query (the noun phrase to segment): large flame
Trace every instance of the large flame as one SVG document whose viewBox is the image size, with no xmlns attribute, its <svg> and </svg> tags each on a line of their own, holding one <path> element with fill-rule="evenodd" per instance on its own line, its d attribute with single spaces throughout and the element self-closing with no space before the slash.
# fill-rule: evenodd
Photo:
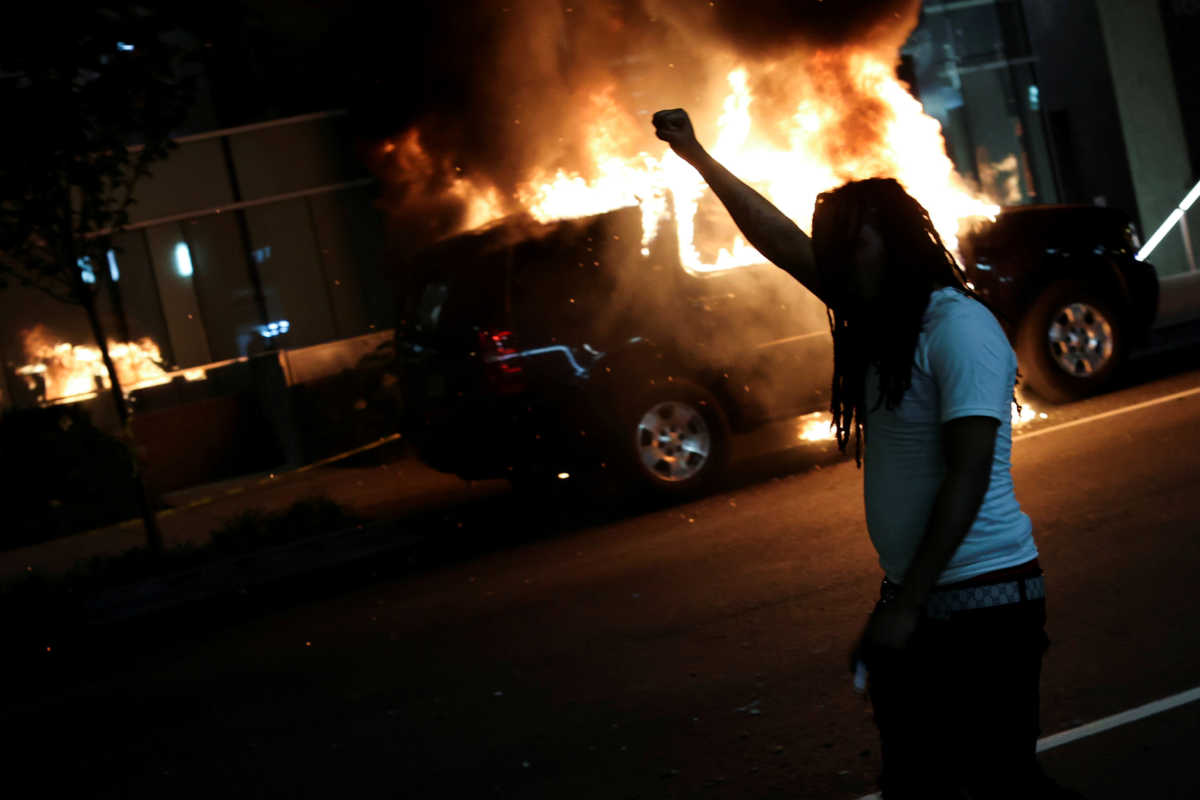
<svg viewBox="0 0 1200 800">
<path fill-rule="evenodd" d="M 945 245 L 957 256 L 959 232 L 965 220 L 996 217 L 1000 205 L 968 188 L 948 157 L 939 121 L 927 115 L 884 58 L 869 51 L 840 50 L 809 55 L 804 61 L 739 65 L 726 75 L 727 92 L 713 108 L 721 109 L 714 131 L 697 131 L 710 152 L 731 171 L 759 191 L 808 232 L 817 194 L 849 181 L 871 177 L 893 177 L 926 208 Z M 631 152 L 649 131 L 648 119 L 631 114 L 616 101 L 616 88 L 611 86 L 592 95 L 580 132 L 587 163 L 574 170 L 534 168 L 512 196 L 519 206 L 540 222 L 587 216 L 636 205 L 642 212 L 642 253 L 646 256 L 662 222 L 673 217 L 682 265 L 695 272 L 710 272 L 762 263 L 765 259 L 739 235 L 705 258 L 697 245 L 697 218 L 708 189 L 698 172 L 664 146 L 658 153 Z M 467 228 L 498 218 L 509 210 L 498 192 L 484 181 L 458 177 L 447 192 L 465 203 Z M 401 138 L 400 170 L 410 179 L 431 165 L 413 130 Z M 813 442 L 833 439 L 830 414 L 821 412 L 800 418 L 797 439 Z M 1019 413 L 1014 403 L 1014 426 L 1047 417 L 1025 404 Z M 752 85 L 773 85 L 770 99 L 756 100 Z"/>
<path fill-rule="evenodd" d="M 93 395 L 100 390 L 110 388 L 110 382 L 99 347 L 85 345 L 75 345 L 52 336 L 45 327 L 40 325 L 22 333 L 26 363 L 15 372 L 31 380 L 37 375 L 44 386 L 44 402 L 53 403 Z M 152 339 L 144 338 L 133 342 L 109 342 L 108 349 L 124 392 L 170 381 L 170 375 L 164 370 L 162 357 L 158 346 Z"/>
<path fill-rule="evenodd" d="M 814 55 L 804 65 L 806 81 L 792 86 L 792 101 L 782 113 L 777 99 L 770 105 L 775 114 L 755 113 L 750 67 L 737 67 L 727 75 L 728 91 L 722 102 L 715 137 L 701 135 L 711 153 L 734 173 L 761 192 L 804 229 L 809 227 L 816 195 L 850 180 L 871 177 L 895 177 L 927 210 L 947 246 L 955 252 L 961 220 L 974 217 L 994 218 L 1000 207 L 969 190 L 947 157 L 939 122 L 928 115 L 895 76 L 890 66 L 871 53 L 840 53 Z M 763 262 L 763 257 L 739 236 L 706 261 L 696 247 L 696 216 L 707 188 L 697 172 L 666 148 L 659 156 L 644 151 L 629 157 L 630 145 L 649 126 L 618 106 L 611 87 L 592 96 L 589 118 L 583 126 L 588 163 L 583 170 L 534 170 L 514 195 L 518 203 L 539 221 L 579 217 L 637 204 L 642 209 L 643 247 L 648 246 L 673 208 L 681 262 L 692 271 L 713 271 Z M 460 177 L 449 190 L 468 204 L 469 225 L 501 215 L 502 207 L 495 189 Z M 793 69 L 795 65 L 758 65 L 756 74 Z M 403 143 L 409 149 L 418 144 L 410 132 Z M 847 130 L 864 134 L 848 138 Z"/>
</svg>

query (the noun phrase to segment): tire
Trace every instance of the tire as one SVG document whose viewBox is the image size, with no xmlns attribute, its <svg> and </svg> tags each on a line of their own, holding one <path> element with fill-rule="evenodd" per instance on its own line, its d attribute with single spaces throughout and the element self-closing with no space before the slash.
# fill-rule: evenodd
<svg viewBox="0 0 1200 800">
<path fill-rule="evenodd" d="M 691 497 L 710 491 L 724 472 L 730 456 L 731 430 L 727 417 L 717 398 L 708 390 L 686 379 L 673 377 L 645 381 L 644 388 L 617 402 L 611 433 L 614 466 L 625 483 L 636 492 L 663 498 Z"/>
<path fill-rule="evenodd" d="M 1065 403 L 1098 393 L 1110 384 L 1126 353 L 1126 328 L 1117 303 L 1082 280 L 1062 280 L 1047 286 L 1020 323 L 1017 340 L 1017 354 L 1025 385 L 1050 403 Z"/>
</svg>

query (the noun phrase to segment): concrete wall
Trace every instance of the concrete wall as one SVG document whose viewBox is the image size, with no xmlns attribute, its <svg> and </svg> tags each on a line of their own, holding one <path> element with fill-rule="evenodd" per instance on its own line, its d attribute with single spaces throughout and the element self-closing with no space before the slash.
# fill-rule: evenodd
<svg viewBox="0 0 1200 800">
<path fill-rule="evenodd" d="M 1119 117 L 1137 203 L 1143 237 L 1149 236 L 1171 212 L 1195 182 L 1159 6 L 1153 2 L 1131 2 L 1127 0 L 1095 0 L 1109 62 Z M 1177 227 L 1149 258 L 1163 276 L 1188 270 L 1183 236 Z M 1200 232 L 1194 214 L 1190 223 L 1193 243 Z"/>
<path fill-rule="evenodd" d="M 1193 169 L 1200 169 L 1200 48 L 1196 47 L 1200 40 L 1200 0 L 1161 0 L 1160 5 L 1170 58 Z"/>
</svg>

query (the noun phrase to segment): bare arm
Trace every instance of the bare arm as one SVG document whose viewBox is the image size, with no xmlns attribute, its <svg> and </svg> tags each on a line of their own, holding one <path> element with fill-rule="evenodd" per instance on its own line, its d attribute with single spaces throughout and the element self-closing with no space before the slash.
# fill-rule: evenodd
<svg viewBox="0 0 1200 800">
<path fill-rule="evenodd" d="M 922 607 L 936 583 L 938 578 L 974 523 L 990 482 L 996 432 L 999 421 L 991 417 L 969 416 L 951 420 L 943 425 L 943 446 L 947 467 L 947 472 L 935 500 L 926 532 L 904 578 L 902 590 L 898 598 L 899 605 L 914 609 Z"/>
<path fill-rule="evenodd" d="M 820 286 L 810 239 L 795 223 L 759 193 L 739 179 L 704 150 L 696 138 L 689 118 L 683 109 L 658 111 L 653 118 L 657 136 L 668 143 L 679 156 L 695 167 L 727 209 L 735 223 L 749 242 L 770 261 L 787 272 L 820 298 L 828 303 Z"/>
</svg>

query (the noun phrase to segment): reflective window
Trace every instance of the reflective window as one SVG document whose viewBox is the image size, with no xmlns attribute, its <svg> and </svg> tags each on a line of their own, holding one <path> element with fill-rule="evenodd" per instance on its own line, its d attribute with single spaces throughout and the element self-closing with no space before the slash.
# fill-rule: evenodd
<svg viewBox="0 0 1200 800">
<path fill-rule="evenodd" d="M 194 283 L 204 315 L 208 338 L 211 343 L 214 361 L 247 355 L 255 351 L 257 334 L 262 321 L 235 213 L 206 216 L 188 221 L 184 226 L 196 274 Z"/>
<path fill-rule="evenodd" d="M 194 274 L 182 274 L 179 265 L 180 245 L 188 245 L 182 225 L 178 223 L 168 223 L 144 229 L 149 255 L 162 306 L 162 311 L 170 341 L 170 349 L 174 356 L 177 367 L 188 367 L 208 363 L 212 358 L 203 315 L 196 291 Z"/>
<path fill-rule="evenodd" d="M 941 121 L 947 151 L 960 174 L 974 183 L 995 202 L 1008 205 L 1055 202 L 1057 196 L 1042 117 L 1034 65 L 1019 3 L 1002 0 L 995 2 L 925 4 L 921 22 L 903 49 L 915 85 L 914 89 L 927 113 Z"/>
<path fill-rule="evenodd" d="M 280 347 L 296 347 L 319 343 L 337 337 L 333 311 L 317 250 L 317 242 L 304 198 L 246 209 L 245 213 L 250 233 L 252 249 L 271 254 L 257 265 L 267 299 L 268 321 L 288 320 L 289 331 L 278 339 Z"/>
<path fill-rule="evenodd" d="M 220 140 L 215 138 L 184 143 L 171 153 L 167 159 L 153 164 L 151 176 L 138 182 L 136 189 L 137 202 L 130 210 L 131 222 L 140 222 L 226 204 L 233 202 L 233 195 L 221 149 Z"/>
<path fill-rule="evenodd" d="M 170 364 L 175 361 L 168 332 L 148 251 L 146 237 L 142 231 L 133 231 L 116 235 L 113 240 L 114 247 L 110 257 L 110 275 L 115 277 L 113 287 L 118 300 L 113 304 L 122 306 L 124 320 L 123 325 L 132 341 L 148 337 L 158 345 L 165 360 Z"/>
<path fill-rule="evenodd" d="M 243 200 L 250 200 L 320 186 L 340 183 L 363 177 L 363 167 L 352 161 L 338 129 L 343 118 L 328 117 L 307 122 L 261 129 L 235 135 L 229 138 Z"/>
<path fill-rule="evenodd" d="M 339 337 L 352 336 L 393 326 L 395 313 L 393 291 L 382 276 L 383 243 L 377 210 L 372 205 L 371 189 L 367 187 L 313 196 L 309 199 L 328 291 L 330 295 Z"/>
</svg>

